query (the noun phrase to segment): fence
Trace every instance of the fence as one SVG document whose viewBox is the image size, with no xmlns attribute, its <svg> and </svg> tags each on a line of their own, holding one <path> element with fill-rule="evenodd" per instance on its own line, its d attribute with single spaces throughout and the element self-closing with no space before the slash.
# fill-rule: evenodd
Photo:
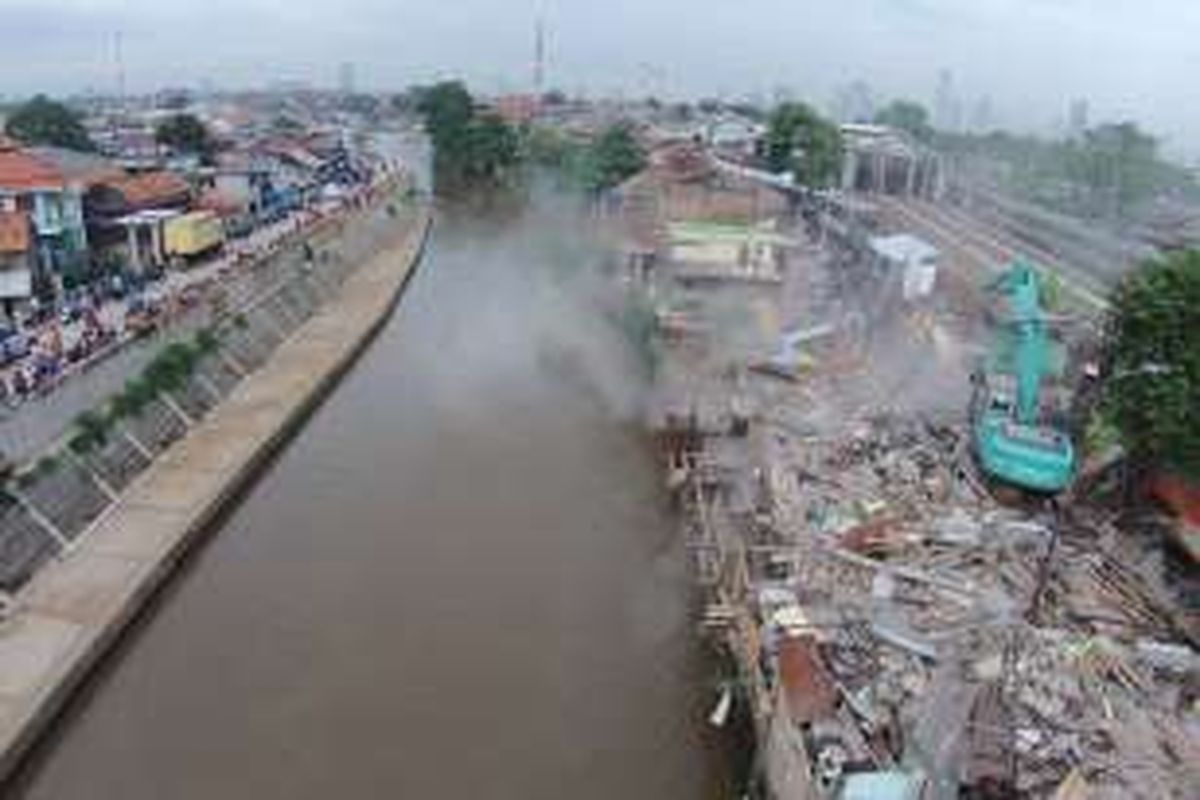
<svg viewBox="0 0 1200 800">
<path fill-rule="evenodd" d="M 0 599 L 19 590 L 44 563 L 66 552 L 142 472 L 218 405 L 246 377 L 265 363 L 278 347 L 335 295 L 354 268 L 401 234 L 395 216 L 400 201 L 375 203 L 362 213 L 325 220 L 302 242 L 296 241 L 245 269 L 242 278 L 226 285 L 223 303 L 211 304 L 153 341 L 158 353 L 136 360 L 142 373 L 134 378 L 127 366 L 123 391 L 111 392 L 122 381 L 110 378 L 98 384 L 111 390 L 108 395 L 97 392 L 76 423 L 0 489 Z"/>
</svg>

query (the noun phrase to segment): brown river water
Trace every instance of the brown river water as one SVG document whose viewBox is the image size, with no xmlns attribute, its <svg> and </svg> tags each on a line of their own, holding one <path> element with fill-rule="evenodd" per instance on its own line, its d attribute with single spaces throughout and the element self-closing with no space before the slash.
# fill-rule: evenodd
<svg viewBox="0 0 1200 800">
<path fill-rule="evenodd" d="M 15 795 L 30 800 L 184 800 L 188 798 L 472 798 L 638 800 L 713 797 L 717 771 L 702 720 L 713 695 L 689 619 L 689 592 L 682 544 L 658 488 L 662 481 L 634 420 L 641 373 L 621 337 L 589 301 L 590 259 L 581 228 L 559 215 L 530 213 L 482 228 L 441 220 L 426 258 L 392 320 L 362 359 L 210 539 L 65 716 L 29 767 Z"/>
</svg>

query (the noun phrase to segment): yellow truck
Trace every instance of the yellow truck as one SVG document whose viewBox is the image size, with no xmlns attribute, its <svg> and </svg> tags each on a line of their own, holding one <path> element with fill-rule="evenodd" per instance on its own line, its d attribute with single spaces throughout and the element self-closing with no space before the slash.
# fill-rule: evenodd
<svg viewBox="0 0 1200 800">
<path fill-rule="evenodd" d="M 165 254 L 171 259 L 190 259 L 220 248 L 224 241 L 224 231 L 219 217 L 211 211 L 193 211 L 167 220 L 163 227 L 163 242 Z"/>
</svg>

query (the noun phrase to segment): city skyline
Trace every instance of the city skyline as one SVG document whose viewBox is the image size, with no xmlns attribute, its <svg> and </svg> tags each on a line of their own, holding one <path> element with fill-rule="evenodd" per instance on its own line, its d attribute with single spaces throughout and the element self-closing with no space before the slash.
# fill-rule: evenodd
<svg viewBox="0 0 1200 800">
<path fill-rule="evenodd" d="M 536 2 L 461 1 L 451 5 L 412 0 L 396 4 L 373 0 L 348 0 L 334 9 L 306 1 L 280 6 L 268 0 L 217 0 L 170 9 L 144 0 L 18 0 L 5 14 L 10 43 L 0 54 L 0 93 L 11 98 L 36 93 L 112 92 L 122 81 L 133 94 L 170 86 L 252 88 L 288 81 L 336 87 L 341 63 L 354 63 L 356 85 L 365 90 L 387 90 L 449 76 L 462 77 L 486 92 L 522 91 L 532 87 L 537 21 L 544 19 L 545 86 L 589 94 L 658 95 L 672 98 L 772 96 L 778 88 L 826 107 L 840 87 L 865 80 L 880 98 L 911 97 L 936 110 L 937 81 L 942 69 L 952 73 L 964 114 L 985 95 L 995 118 L 1017 129 L 1044 132 L 1065 126 L 1073 98 L 1088 97 L 1093 121 L 1135 119 L 1166 140 L 1167 149 L 1193 156 L 1200 153 L 1200 114 L 1189 101 L 1183 68 L 1200 58 L 1186 32 L 1200 22 L 1200 9 L 1179 0 L 1150 0 L 1135 11 L 1115 2 L 984 0 L 964 9 L 949 0 L 860 0 L 835 8 L 776 0 L 751 0 L 737 6 L 663 0 L 652 5 L 615 0 L 600 10 L 571 0 Z"/>
</svg>

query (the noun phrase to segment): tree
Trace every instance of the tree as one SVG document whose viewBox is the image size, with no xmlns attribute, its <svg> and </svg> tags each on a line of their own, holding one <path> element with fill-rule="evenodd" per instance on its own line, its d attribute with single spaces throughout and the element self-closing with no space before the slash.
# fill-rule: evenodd
<svg viewBox="0 0 1200 800">
<path fill-rule="evenodd" d="M 214 151 L 215 146 L 205 125 L 196 116 L 186 113 L 180 113 L 169 116 L 156 127 L 155 138 L 158 143 L 165 145 L 180 153 L 198 155 L 203 160 L 209 159 Z"/>
<path fill-rule="evenodd" d="M 463 152 L 461 160 L 461 175 L 470 181 L 487 182 L 497 182 L 505 169 L 517 162 L 519 155 L 519 141 L 515 131 L 498 114 L 488 113 L 475 117 L 465 130 Z"/>
<path fill-rule="evenodd" d="M 578 148 L 557 128 L 535 125 L 525 133 L 525 151 L 530 161 L 543 166 L 563 169 Z"/>
<path fill-rule="evenodd" d="M 95 147 L 82 123 L 80 115 L 66 106 L 40 94 L 14 109 L 6 124 L 5 130 L 8 135 L 26 144 L 35 145 L 48 145 L 86 152 L 94 151 Z"/>
<path fill-rule="evenodd" d="M 1099 125 L 1070 140 L 1049 140 L 998 132 L 982 135 L 939 133 L 938 147 L 956 158 L 966 157 L 971 166 L 1004 181 L 1008 192 L 1071 215 L 1120 221 L 1133 215 L 1144 202 L 1165 191 L 1184 196 L 1200 195 L 1200 187 L 1185 168 L 1171 163 L 1160 155 L 1158 142 L 1132 122 Z"/>
<path fill-rule="evenodd" d="M 278 113 L 272 119 L 270 125 L 272 131 L 276 133 L 287 135 L 302 132 L 305 126 L 296 118 L 285 113 Z"/>
<path fill-rule="evenodd" d="M 686 102 L 679 102 L 671 105 L 670 108 L 671 116 L 680 121 L 687 122 L 693 118 L 694 114 L 693 106 Z"/>
<path fill-rule="evenodd" d="M 424 91 L 424 87 L 414 86 L 392 96 L 389 102 L 392 111 L 399 114 L 410 114 L 418 111 L 418 106 Z"/>
<path fill-rule="evenodd" d="M 440 192 L 452 192 L 480 183 L 498 183 L 510 167 L 516 164 L 520 157 L 519 140 L 514 130 L 494 113 L 476 114 L 474 101 L 464 85 L 456 81 L 440 83 L 418 93 L 417 108 L 424 118 L 425 127 L 434 145 L 435 176 Z"/>
<path fill-rule="evenodd" d="M 770 116 L 766 141 L 766 155 L 768 168 L 777 173 L 791 170 L 799 183 L 812 188 L 820 188 L 828 185 L 841 171 L 842 144 L 840 133 L 837 127 L 824 119 L 806 104 L 789 102 L 779 105 Z"/>
<path fill-rule="evenodd" d="M 566 95 L 563 91 L 556 89 L 551 89 L 542 94 L 541 100 L 542 104 L 548 107 L 557 107 L 565 105 L 569 102 Z"/>
<path fill-rule="evenodd" d="M 584 183 L 589 190 L 598 191 L 614 187 L 641 170 L 645 164 L 645 155 L 628 124 L 618 124 L 608 128 L 590 148 L 586 160 Z"/>
<path fill-rule="evenodd" d="M 366 116 L 371 118 L 379 112 L 380 102 L 376 96 L 364 93 L 354 93 L 345 96 L 339 100 L 338 105 L 341 110 Z"/>
<path fill-rule="evenodd" d="M 426 129 L 436 147 L 446 147 L 463 134 L 474 115 L 474 104 L 471 96 L 464 85 L 458 81 L 446 81 L 416 92 L 416 108 L 424 119 Z"/>
<path fill-rule="evenodd" d="M 1124 122 L 1116 124 L 1105 124 L 1085 132 L 1082 142 L 1065 144 L 1063 160 L 1068 177 L 1086 188 L 1092 205 L 1106 210 L 1116 218 L 1124 217 L 1132 207 L 1149 195 L 1164 175 L 1164 166 L 1158 157 L 1158 144 L 1155 138 L 1141 131 L 1135 123 Z"/>
<path fill-rule="evenodd" d="M 1104 407 L 1117 426 L 1128 451 L 1140 464 L 1168 467 L 1192 476 L 1200 476 L 1200 250 L 1174 253 L 1148 262 L 1126 279 L 1115 294 L 1106 375 Z"/>
<path fill-rule="evenodd" d="M 905 132 L 922 142 L 928 142 L 932 140 L 934 131 L 930 121 L 928 111 L 919 103 L 907 100 L 894 100 L 875 115 L 875 123 L 892 127 Z"/>
</svg>

